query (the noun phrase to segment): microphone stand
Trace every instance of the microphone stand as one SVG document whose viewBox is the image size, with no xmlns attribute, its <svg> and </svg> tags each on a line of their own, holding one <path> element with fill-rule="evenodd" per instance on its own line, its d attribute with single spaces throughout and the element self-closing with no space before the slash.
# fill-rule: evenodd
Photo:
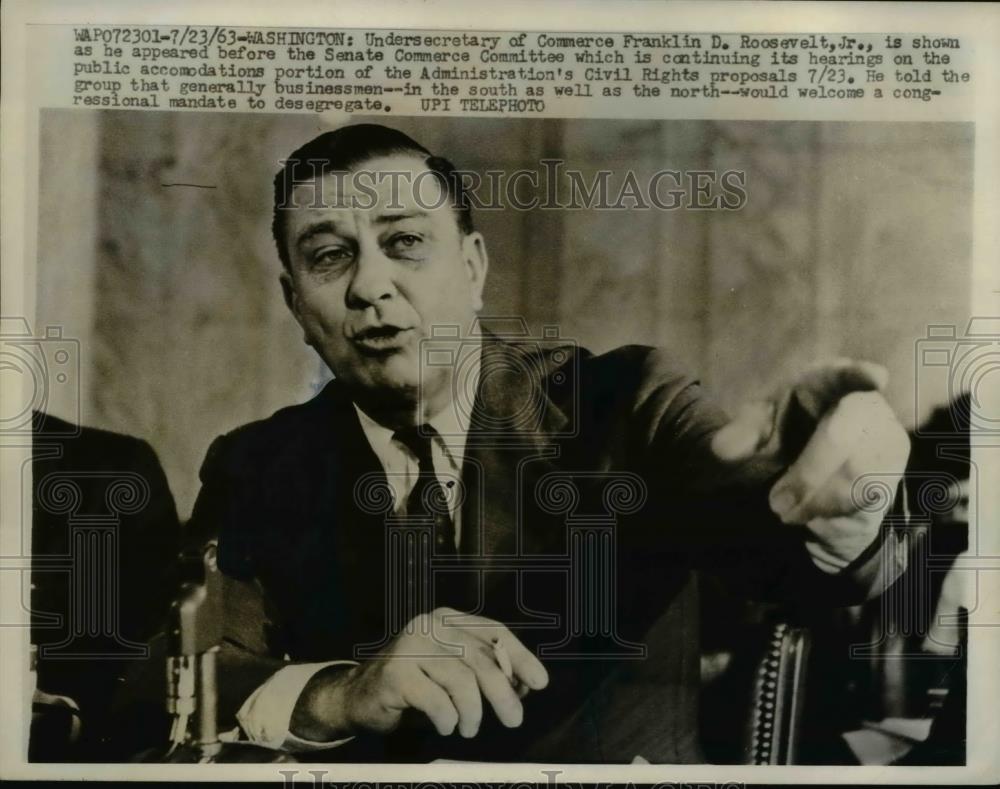
<svg viewBox="0 0 1000 789">
<path fill-rule="evenodd" d="M 217 543 L 211 540 L 198 555 L 186 557 L 186 576 L 171 607 L 167 638 L 166 678 L 167 682 L 166 706 L 172 720 L 170 743 L 166 750 L 155 749 L 140 760 L 173 763 L 284 763 L 297 761 L 291 756 L 283 752 L 243 742 L 222 742 L 219 737 L 217 719 L 217 657 L 222 639 L 223 594 L 217 562 Z"/>
</svg>

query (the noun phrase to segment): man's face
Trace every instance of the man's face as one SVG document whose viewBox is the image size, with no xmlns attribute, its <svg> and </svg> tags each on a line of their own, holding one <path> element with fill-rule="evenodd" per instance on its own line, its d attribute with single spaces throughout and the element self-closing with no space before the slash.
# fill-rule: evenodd
<svg viewBox="0 0 1000 789">
<path fill-rule="evenodd" d="M 488 262 L 481 234 L 463 235 L 442 184 L 416 155 L 401 154 L 368 160 L 357 169 L 363 176 L 329 174 L 313 184 L 299 184 L 292 193 L 296 208 L 286 211 L 285 237 L 291 267 L 281 275 L 286 302 L 303 330 L 306 342 L 314 347 L 337 377 L 355 391 L 355 396 L 372 402 L 415 403 L 442 397 L 451 385 L 451 369 L 420 364 L 421 340 L 431 337 L 434 325 L 458 326 L 464 336 L 482 305 L 482 293 Z M 392 177 L 378 173 L 400 173 Z"/>
</svg>

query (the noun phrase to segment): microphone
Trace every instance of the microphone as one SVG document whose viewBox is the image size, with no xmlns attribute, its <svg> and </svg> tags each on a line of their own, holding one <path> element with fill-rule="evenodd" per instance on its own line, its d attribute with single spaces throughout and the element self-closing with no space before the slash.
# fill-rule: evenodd
<svg viewBox="0 0 1000 789">
<path fill-rule="evenodd" d="M 165 751 L 156 749 L 139 757 L 139 761 L 177 763 L 286 763 L 297 761 L 286 753 L 243 742 L 223 742 L 219 739 L 217 717 L 217 657 L 223 635 L 223 596 L 221 576 L 217 563 L 218 545 L 213 539 L 201 551 L 181 556 L 181 580 L 178 593 L 171 606 L 167 631 L 166 683 L 166 708 L 172 719 L 170 742 Z"/>
</svg>

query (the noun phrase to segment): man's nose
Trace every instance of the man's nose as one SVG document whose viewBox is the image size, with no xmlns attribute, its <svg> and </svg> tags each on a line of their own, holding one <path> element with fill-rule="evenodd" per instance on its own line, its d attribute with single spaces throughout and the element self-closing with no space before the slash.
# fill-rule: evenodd
<svg viewBox="0 0 1000 789">
<path fill-rule="evenodd" d="M 364 309 L 379 302 L 392 298 L 396 291 L 393 279 L 393 263 L 377 245 L 367 245 L 363 244 L 359 251 L 351 280 L 346 294 L 347 306 L 353 309 Z"/>
</svg>

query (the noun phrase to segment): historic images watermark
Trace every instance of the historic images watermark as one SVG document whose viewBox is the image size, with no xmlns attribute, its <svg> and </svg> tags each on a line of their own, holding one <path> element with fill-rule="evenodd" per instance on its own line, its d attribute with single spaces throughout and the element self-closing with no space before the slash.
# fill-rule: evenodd
<svg viewBox="0 0 1000 789">
<path fill-rule="evenodd" d="M 555 768 L 539 769 L 537 781 L 469 782 L 427 781 L 411 782 L 389 782 L 367 781 L 347 782 L 337 781 L 336 786 L 346 789 L 524 789 L 541 786 L 553 787 L 558 786 L 573 789 L 586 785 L 601 789 L 609 789 L 613 786 L 635 787 L 633 783 L 606 783 L 581 784 L 562 780 L 563 771 Z M 277 770 L 286 789 L 290 789 L 296 784 L 308 783 L 317 788 L 332 784 L 333 778 L 326 769 L 285 768 Z M 747 784 L 740 782 L 674 782 L 641 783 L 652 789 L 743 789 Z"/>
<path fill-rule="evenodd" d="M 624 211 L 641 210 L 742 210 L 750 197 L 745 170 L 686 169 L 659 169 L 646 173 L 629 168 L 586 171 L 567 167 L 564 160 L 553 158 L 541 159 L 536 168 L 468 170 L 455 169 L 445 160 L 429 156 L 426 170 L 386 169 L 326 170 L 321 160 L 283 160 L 279 162 L 287 178 L 284 201 L 277 206 L 281 209 L 326 208 L 401 210 L 413 206 L 429 211 L 451 204 L 458 208 L 487 211 L 576 210 Z"/>
<path fill-rule="evenodd" d="M 2 317 L 0 321 L 0 374 L 4 383 L 4 397 L 0 412 L 0 435 L 5 445 L 32 436 L 32 413 L 45 411 L 51 401 L 56 398 L 77 417 L 72 420 L 74 434 L 78 430 L 80 397 L 80 344 L 78 340 L 65 336 L 61 326 L 46 326 L 38 336 L 33 333 L 27 320 L 21 317 Z"/>
<path fill-rule="evenodd" d="M 878 626 L 869 642 L 850 644 L 850 657 L 863 660 L 936 659 L 942 655 L 959 654 L 964 647 L 959 635 L 962 624 L 969 627 L 994 627 L 1000 624 L 985 606 L 979 579 L 1000 570 L 1000 558 L 984 550 L 979 520 L 983 458 L 999 449 L 996 435 L 1000 434 L 1000 317 L 975 316 L 964 327 L 951 324 L 928 324 L 926 335 L 914 341 L 914 413 L 918 415 L 911 432 L 914 442 L 931 442 L 937 467 L 933 469 L 908 469 L 904 475 L 867 474 L 855 480 L 851 496 L 860 509 L 877 509 L 894 495 L 905 498 L 909 507 L 889 516 L 889 526 L 900 530 L 900 550 L 907 555 L 911 570 L 879 598 Z M 958 528 L 967 531 L 967 549 L 958 555 L 936 549 L 935 530 Z M 933 587 L 943 584 L 951 589 L 950 605 L 934 604 Z M 924 423 L 918 417 L 939 402 L 938 418 Z M 899 643 L 890 651 L 884 647 L 894 640 Z"/>
<path fill-rule="evenodd" d="M 37 656 L 47 661 L 144 659 L 149 654 L 148 645 L 130 640 L 122 631 L 121 522 L 142 512 L 150 505 L 150 481 L 135 470 L 67 464 L 51 469 L 48 464 L 65 456 L 63 441 L 81 436 L 81 344 L 60 326 L 46 326 L 35 334 L 25 317 L 4 317 L 0 326 L 0 366 L 5 394 L 0 412 L 0 450 L 27 453 L 19 463 L 20 492 L 19 553 L 0 557 L 0 570 L 20 574 L 22 595 L 17 602 L 18 621 L 0 620 L 0 627 L 31 627 L 41 635 L 53 630 L 62 639 L 49 638 L 39 648 Z M 27 531 L 39 521 L 52 521 L 68 531 L 65 551 L 47 553 L 35 545 Z M 32 591 L 42 583 L 38 575 L 46 577 L 46 586 L 58 575 L 67 598 L 59 614 L 36 607 Z M 54 405 L 70 419 L 49 419 L 47 415 Z"/>
</svg>

